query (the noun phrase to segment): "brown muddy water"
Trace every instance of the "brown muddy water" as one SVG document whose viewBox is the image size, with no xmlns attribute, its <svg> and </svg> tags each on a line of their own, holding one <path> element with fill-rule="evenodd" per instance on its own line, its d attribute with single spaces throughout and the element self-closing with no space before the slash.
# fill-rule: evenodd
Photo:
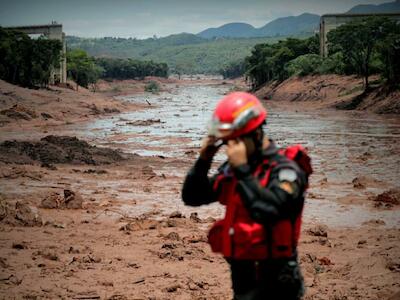
<svg viewBox="0 0 400 300">
<path fill-rule="evenodd" d="M 313 221 L 336 227 L 358 226 L 370 220 L 383 220 L 388 227 L 400 227 L 400 215 L 398 210 L 378 210 L 374 208 L 369 198 L 389 189 L 400 187 L 400 119 L 396 117 L 386 117 L 357 112 L 346 112 L 331 110 L 301 112 L 301 103 L 290 105 L 265 103 L 269 109 L 268 123 L 265 129 L 267 135 L 275 140 L 281 146 L 298 143 L 302 144 L 308 148 L 313 161 L 315 173 L 311 179 L 311 186 L 304 213 L 306 222 Z M 200 141 L 206 133 L 206 126 L 217 101 L 230 89 L 229 85 L 188 85 L 177 87 L 171 87 L 170 91 L 158 95 L 146 94 L 122 97 L 126 100 L 139 103 L 150 103 L 147 109 L 102 118 L 89 123 L 67 125 L 52 129 L 51 134 L 76 136 L 98 145 L 116 148 L 143 156 L 159 156 L 172 157 L 189 162 L 195 160 Z M 179 178 L 173 187 L 166 186 L 163 182 L 159 182 L 159 190 L 155 193 L 146 193 L 136 187 L 131 187 L 131 192 L 117 193 L 120 200 L 126 200 L 126 204 L 120 208 L 131 215 L 138 215 L 153 209 L 159 209 L 166 213 L 177 210 L 188 213 L 195 210 L 184 206 L 180 200 L 179 189 L 186 171 L 171 164 L 156 172 Z M 224 210 L 218 203 L 195 209 L 201 217 L 211 216 L 220 217 Z M 40 138 L 44 134 L 23 132 L 8 132 L 1 139 L 17 138 L 15 139 Z M 129 186 L 129 179 L 122 181 L 102 181 L 97 185 L 118 190 Z M 353 179 L 363 177 L 367 183 L 363 189 L 354 188 Z M 129 201 L 133 196 L 142 200 L 134 206 L 130 205 Z M 216 159 L 217 164 L 225 159 L 223 148 Z"/>
</svg>

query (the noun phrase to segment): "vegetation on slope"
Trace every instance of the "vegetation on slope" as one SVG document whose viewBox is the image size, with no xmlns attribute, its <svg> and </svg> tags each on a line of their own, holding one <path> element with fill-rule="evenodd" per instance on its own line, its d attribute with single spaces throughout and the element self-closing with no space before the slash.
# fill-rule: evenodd
<svg viewBox="0 0 400 300">
<path fill-rule="evenodd" d="M 56 40 L 49 40 L 43 37 L 36 39 L 31 39 L 28 35 L 18 31 L 3 29 L 0 26 L 0 78 L 11 83 L 23 86 L 30 87 L 38 85 L 43 86 L 48 86 L 50 75 L 52 70 L 59 67 L 60 63 L 62 44 Z"/>
<path fill-rule="evenodd" d="M 369 83 L 368 79 L 370 74 L 381 74 L 389 85 L 396 86 L 400 81 L 400 25 L 394 21 L 384 17 L 369 17 L 352 21 L 337 28 L 328 33 L 329 55 L 326 59 L 319 56 L 319 40 L 318 36 L 302 40 L 290 38 L 275 44 L 259 44 L 254 47 L 250 56 L 246 58 L 246 74 L 255 90 L 264 84 L 274 80 L 282 81 L 294 75 L 304 76 L 310 74 L 344 74 L 348 75 L 355 74 L 364 77 L 364 89 L 368 91 Z"/>
<path fill-rule="evenodd" d="M 243 61 L 246 56 L 250 55 L 252 49 L 256 44 L 265 43 L 272 43 L 278 41 L 278 38 L 263 38 L 221 39 L 207 40 L 191 34 L 180 34 L 162 38 L 152 38 L 144 40 L 116 38 L 99 38 L 91 39 L 87 38 L 67 37 L 68 48 L 79 48 L 85 50 L 91 55 L 97 57 L 126 58 L 145 60 L 151 60 L 155 62 L 167 64 L 171 73 L 186 74 L 196 74 L 200 73 L 209 74 L 217 74 L 227 65 L 240 61 Z"/>
</svg>

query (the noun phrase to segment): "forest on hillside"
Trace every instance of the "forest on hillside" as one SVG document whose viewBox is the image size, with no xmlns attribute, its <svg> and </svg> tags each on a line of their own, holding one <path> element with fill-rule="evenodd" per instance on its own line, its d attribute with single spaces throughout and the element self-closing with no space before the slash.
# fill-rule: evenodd
<svg viewBox="0 0 400 300">
<path fill-rule="evenodd" d="M 244 61 L 245 57 L 251 54 L 251 51 L 256 44 L 265 43 L 273 43 L 285 37 L 247 38 L 220 38 L 209 40 L 190 34 L 179 34 L 161 38 L 156 37 L 143 40 L 105 37 L 106 38 L 89 38 L 67 37 L 67 45 L 69 49 L 81 49 L 86 51 L 90 55 L 99 58 L 103 57 L 112 58 L 126 58 L 142 60 L 151 60 L 155 62 L 167 64 L 171 73 L 190 74 L 217 74 L 222 72 L 220 70 L 233 63 L 240 61 Z"/>
</svg>

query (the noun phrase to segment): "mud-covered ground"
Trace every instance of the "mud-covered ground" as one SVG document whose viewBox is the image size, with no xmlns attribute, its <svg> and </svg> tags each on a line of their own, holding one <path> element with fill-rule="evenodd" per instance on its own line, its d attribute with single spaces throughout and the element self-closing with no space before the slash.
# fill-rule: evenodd
<svg viewBox="0 0 400 300">
<path fill-rule="evenodd" d="M 180 190 L 184 175 L 196 157 L 201 137 L 205 134 L 205 126 L 215 102 L 232 87 L 231 83 L 201 82 L 166 83 L 166 91 L 158 95 L 137 93 L 118 97 L 115 101 L 124 101 L 118 113 L 100 114 L 84 121 L 49 123 L 45 120 L 34 120 L 35 126 L 6 119 L 0 135 L 0 298 L 9 299 L 231 299 L 231 292 L 228 266 L 222 258 L 212 253 L 206 241 L 207 228 L 223 214 L 223 208 L 216 204 L 198 208 L 184 207 L 180 199 Z M 313 159 L 315 169 L 304 214 L 304 223 L 299 252 L 307 290 L 305 299 L 388 299 L 400 290 L 400 220 L 399 211 L 400 121 L 397 116 L 381 116 L 358 112 L 339 112 L 332 110 L 304 110 L 301 103 L 265 102 L 270 112 L 266 133 L 281 145 L 300 143 L 307 146 Z M 224 159 L 223 150 L 217 157 L 215 166 Z"/>
</svg>

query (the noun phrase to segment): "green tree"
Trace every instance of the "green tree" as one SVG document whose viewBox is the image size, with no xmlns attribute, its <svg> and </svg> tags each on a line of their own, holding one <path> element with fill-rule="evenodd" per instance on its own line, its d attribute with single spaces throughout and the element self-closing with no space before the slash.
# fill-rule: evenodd
<svg viewBox="0 0 400 300">
<path fill-rule="evenodd" d="M 95 84 L 99 78 L 103 71 L 103 70 L 100 66 L 96 65 L 94 60 L 91 56 L 90 58 L 85 51 L 80 49 L 75 49 L 67 52 L 67 65 L 68 75 L 76 82 L 77 86 L 77 91 L 79 85 L 88 88 L 89 84 Z"/>
<path fill-rule="evenodd" d="M 386 78 L 389 85 L 398 85 L 400 82 L 400 25 L 393 22 L 391 28 L 385 38 L 381 40 L 377 47 L 378 55 L 381 60 L 383 64 L 383 68 L 382 75 Z"/>
<path fill-rule="evenodd" d="M 104 69 L 104 71 L 101 76 L 103 78 L 128 79 L 142 79 L 147 76 L 168 77 L 168 68 L 167 64 L 163 63 L 156 63 L 152 61 L 143 61 L 132 59 L 124 59 L 104 58 L 96 59 L 96 63 Z"/>
<path fill-rule="evenodd" d="M 27 34 L 13 30 L 7 30 L 0 27 L 0 78 L 12 83 L 30 87 L 36 85 L 47 86 L 52 68 L 59 68 L 60 58 L 60 52 L 62 48 L 60 41 L 52 40 L 42 37 L 36 40 L 31 39 Z"/>
<path fill-rule="evenodd" d="M 231 63 L 225 65 L 224 67 L 220 69 L 219 74 L 221 74 L 225 80 L 226 77 L 227 78 L 234 79 L 232 78 L 237 78 L 243 75 L 245 71 L 245 62 L 241 60 L 242 61 L 230 62 Z"/>
<path fill-rule="evenodd" d="M 52 70 L 60 67 L 60 60 L 61 42 L 53 40 L 49 40 L 41 36 L 33 45 L 32 54 L 33 52 L 32 61 L 32 67 L 31 71 L 33 83 L 47 86 Z"/>
<path fill-rule="evenodd" d="M 289 62 L 297 57 L 305 54 L 314 53 L 318 47 L 315 43 L 319 42 L 318 38 L 315 36 L 307 39 L 303 39 L 287 38 L 287 39 L 274 44 L 259 44 L 254 47 L 250 56 L 246 57 L 246 77 L 251 82 L 253 89 L 256 89 L 265 83 L 275 80 L 282 81 L 289 77 L 289 74 L 286 66 Z"/>
<path fill-rule="evenodd" d="M 394 22 L 387 18 L 381 17 L 367 17 L 347 23 L 333 30 L 328 33 L 328 39 L 329 53 L 331 54 L 339 51 L 343 53 L 343 57 L 346 68 L 346 73 L 356 73 L 364 77 L 364 89 L 368 91 L 369 85 L 369 80 L 371 61 L 374 52 L 377 46 L 387 39 L 389 32 L 393 31 Z"/>
<path fill-rule="evenodd" d="M 287 63 L 286 68 L 287 72 L 289 76 L 303 76 L 311 74 L 316 74 L 318 69 L 321 65 L 323 62 L 323 60 L 320 55 L 314 54 L 306 54 L 298 57 L 294 59 Z"/>
</svg>

